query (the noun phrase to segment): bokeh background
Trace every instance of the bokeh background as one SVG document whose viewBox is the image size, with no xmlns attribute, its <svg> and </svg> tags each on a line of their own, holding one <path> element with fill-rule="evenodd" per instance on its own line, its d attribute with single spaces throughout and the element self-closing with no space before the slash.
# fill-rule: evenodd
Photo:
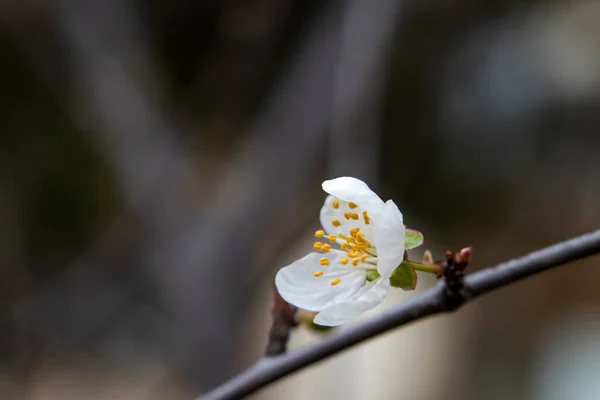
<svg viewBox="0 0 600 400">
<path fill-rule="evenodd" d="M 600 2 L 593 0 L 455 0 L 451 1 L 367 0 L 212 0 L 0 0 L 0 395 L 1 399 L 190 399 L 247 367 L 263 353 L 270 325 L 271 287 L 276 270 L 309 250 L 322 201 L 321 180 L 342 175 L 358 176 L 399 205 L 409 226 L 424 231 L 427 247 L 438 257 L 447 249 L 475 246 L 474 270 L 600 226 Z M 600 260 L 592 258 L 508 287 L 474 302 L 456 314 L 430 319 L 378 338 L 288 377 L 252 397 L 258 399 L 600 399 Z M 301 326 L 292 336 L 291 350 L 321 339 L 322 335 Z M 395 292 L 371 316 L 416 294 Z M 417 292 L 436 284 L 432 276 L 421 276 Z"/>
</svg>

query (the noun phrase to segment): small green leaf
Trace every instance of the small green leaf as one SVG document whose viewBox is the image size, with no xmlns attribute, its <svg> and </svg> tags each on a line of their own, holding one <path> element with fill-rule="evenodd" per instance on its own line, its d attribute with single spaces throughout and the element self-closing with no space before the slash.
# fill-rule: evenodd
<svg viewBox="0 0 600 400">
<path fill-rule="evenodd" d="M 405 248 L 406 250 L 410 250 L 415 248 L 419 246 L 424 242 L 424 238 L 423 234 L 419 231 L 411 229 L 406 229 L 406 233 Z"/>
<path fill-rule="evenodd" d="M 393 287 L 397 287 L 406 290 L 414 290 L 416 286 L 417 281 L 417 277 L 416 273 L 412 267 L 404 262 L 403 262 L 395 269 L 390 278 L 390 283 Z"/>
<path fill-rule="evenodd" d="M 311 321 L 307 323 L 307 327 L 311 330 L 322 333 L 331 331 L 334 327 L 318 325 L 313 320 L 309 320 Z"/>
</svg>

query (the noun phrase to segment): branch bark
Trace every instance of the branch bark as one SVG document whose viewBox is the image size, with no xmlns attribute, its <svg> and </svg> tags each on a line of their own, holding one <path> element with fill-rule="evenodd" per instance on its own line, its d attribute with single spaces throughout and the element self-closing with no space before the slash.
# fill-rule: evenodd
<svg viewBox="0 0 600 400">
<path fill-rule="evenodd" d="M 466 277 L 459 298 L 449 295 L 444 281 L 411 301 L 366 322 L 333 334 L 320 342 L 292 353 L 276 357 L 262 359 L 253 366 L 215 389 L 197 398 L 196 400 L 213 400 L 236 399 L 250 394 L 294 372 L 380 334 L 428 316 L 453 311 L 474 298 L 509 284 L 517 282 L 530 276 L 576 260 L 600 253 L 600 229 L 593 232 L 547 247 L 524 256 L 486 269 Z"/>
</svg>

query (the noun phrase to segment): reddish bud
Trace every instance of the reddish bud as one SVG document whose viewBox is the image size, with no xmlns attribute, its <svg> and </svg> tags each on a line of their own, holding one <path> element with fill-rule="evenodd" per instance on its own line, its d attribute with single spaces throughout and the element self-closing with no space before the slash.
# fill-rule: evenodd
<svg viewBox="0 0 600 400">
<path fill-rule="evenodd" d="M 456 258 L 458 263 L 459 262 L 463 262 L 467 263 L 471 261 L 470 260 L 472 253 L 472 247 L 467 247 L 465 248 L 464 248 L 458 253 Z"/>
</svg>

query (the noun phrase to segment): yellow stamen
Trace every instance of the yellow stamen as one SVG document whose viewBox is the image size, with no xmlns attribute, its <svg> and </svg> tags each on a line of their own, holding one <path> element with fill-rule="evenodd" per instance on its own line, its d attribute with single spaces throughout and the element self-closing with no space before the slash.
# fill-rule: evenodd
<svg viewBox="0 0 600 400">
<path fill-rule="evenodd" d="M 351 218 L 355 220 L 358 220 L 359 218 L 359 217 L 358 213 L 352 213 Z"/>
<path fill-rule="evenodd" d="M 351 209 L 357 208 L 358 206 L 357 204 L 353 202 L 349 202 L 348 204 Z"/>
<path fill-rule="evenodd" d="M 341 279 L 340 278 L 336 278 L 331 281 L 331 285 L 334 286 L 340 283 L 341 281 Z"/>
<path fill-rule="evenodd" d="M 329 259 L 328 259 L 325 257 L 324 257 L 320 259 L 320 265 L 325 266 L 329 265 Z"/>
<path fill-rule="evenodd" d="M 323 246 L 323 243 L 321 242 L 315 242 L 313 246 L 314 249 L 317 250 L 321 250 Z"/>
<path fill-rule="evenodd" d="M 367 254 L 363 254 L 360 258 L 361 262 L 365 262 L 368 256 Z"/>
<path fill-rule="evenodd" d="M 345 242 L 341 244 L 341 250 L 344 250 L 349 249 L 349 245 L 350 246 L 347 242 Z"/>
<path fill-rule="evenodd" d="M 367 249 L 362 249 L 363 252 L 370 256 L 375 257 L 377 256 L 371 252 Z"/>
<path fill-rule="evenodd" d="M 353 266 L 358 266 L 358 264 L 360 260 L 359 258 L 354 258 L 352 262 Z"/>
<path fill-rule="evenodd" d="M 348 258 L 342 258 L 341 260 L 340 258 L 340 263 L 344 265 L 345 265 L 349 262 Z"/>
<path fill-rule="evenodd" d="M 330 234 L 328 238 L 330 242 L 335 242 L 337 240 L 337 236 L 333 234 Z"/>
<path fill-rule="evenodd" d="M 338 209 L 340 204 L 338 200 L 334 200 L 332 204 L 334 209 Z"/>
<path fill-rule="evenodd" d="M 315 237 L 323 237 L 325 233 L 323 230 L 317 230 L 315 233 Z"/>
<path fill-rule="evenodd" d="M 346 212 L 345 211 L 344 216 L 348 221 L 352 216 L 352 213 L 350 212 Z"/>
<path fill-rule="evenodd" d="M 313 275 L 316 277 L 319 277 L 323 275 L 325 273 L 322 271 L 317 271 L 316 273 L 315 271 Z"/>
<path fill-rule="evenodd" d="M 355 250 L 355 251 L 348 253 L 347 252 L 347 256 L 351 258 L 355 258 L 359 256 L 360 254 L 360 252 Z"/>
<path fill-rule="evenodd" d="M 322 250 L 325 252 L 329 252 L 331 249 L 331 245 L 330 245 L 326 243 L 322 245 Z"/>
<path fill-rule="evenodd" d="M 367 211 L 363 211 L 363 216 L 365 224 L 370 224 L 370 218 Z"/>
<path fill-rule="evenodd" d="M 332 224 L 334 227 L 338 227 L 342 225 L 341 224 L 339 220 L 335 219 L 332 220 Z"/>
</svg>

